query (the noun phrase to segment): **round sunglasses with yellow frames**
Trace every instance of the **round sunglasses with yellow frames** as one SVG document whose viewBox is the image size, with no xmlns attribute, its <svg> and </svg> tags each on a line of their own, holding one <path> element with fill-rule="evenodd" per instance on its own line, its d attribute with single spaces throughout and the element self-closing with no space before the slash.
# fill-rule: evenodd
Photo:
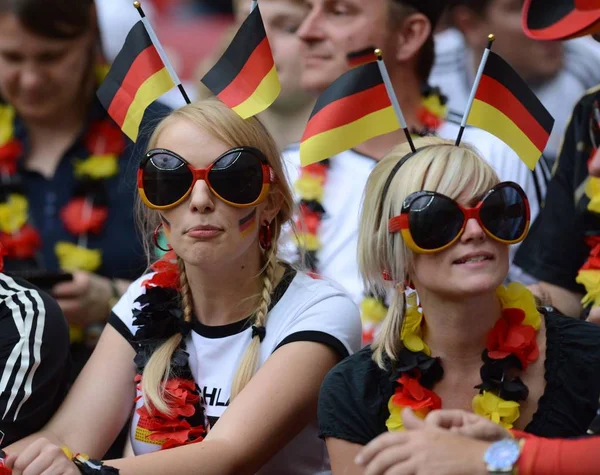
<svg viewBox="0 0 600 475">
<path fill-rule="evenodd" d="M 271 185 L 275 182 L 275 174 L 261 150 L 251 147 L 238 147 L 229 150 L 222 154 L 208 168 L 194 168 L 182 157 L 168 149 L 152 149 L 141 160 L 137 176 L 138 191 L 144 203 L 152 209 L 162 210 L 174 208 L 187 199 L 198 180 L 204 180 L 211 191 L 217 198 L 229 205 L 240 208 L 256 206 L 266 199 Z"/>
</svg>

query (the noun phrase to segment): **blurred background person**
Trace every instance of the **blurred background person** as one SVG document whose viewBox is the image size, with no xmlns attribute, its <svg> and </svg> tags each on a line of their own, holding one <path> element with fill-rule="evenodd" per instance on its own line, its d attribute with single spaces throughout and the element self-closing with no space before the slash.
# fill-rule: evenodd
<svg viewBox="0 0 600 475">
<path fill-rule="evenodd" d="M 597 204 L 599 199 L 600 157 L 598 150 L 600 143 L 600 87 L 596 86 L 587 92 L 579 101 L 574 108 L 567 128 L 543 209 L 515 257 L 515 264 L 541 282 L 533 290 L 540 298 L 568 315 L 600 323 L 600 317 L 598 277 L 600 270 L 596 260 L 600 251 L 600 208 Z M 576 15 L 572 0 L 561 0 L 553 3 L 551 8 L 541 0 L 528 0 L 522 14 L 526 33 L 533 37 L 542 35 L 549 40 L 558 40 L 584 34 L 592 34 L 596 40 L 600 39 L 600 6 Z M 595 66 L 595 71 L 600 74 L 600 61 Z M 581 304 L 586 294 L 585 310 Z M 537 25 L 539 29 L 534 30 L 530 25 Z"/>
<path fill-rule="evenodd" d="M 314 104 L 314 97 L 303 90 L 300 83 L 302 70 L 300 55 L 301 42 L 296 33 L 308 11 L 303 0 L 260 0 L 260 9 L 281 84 L 281 93 L 272 105 L 258 116 L 273 136 L 281 150 L 291 144 L 299 142 Z M 231 40 L 234 34 L 250 12 L 251 0 L 234 0 L 233 5 L 236 23 L 231 27 L 231 31 L 223 37 L 221 46 L 215 50 L 213 54 L 202 62 L 197 71 L 198 97 L 208 97 L 212 94 L 199 80 L 216 62 Z"/>
<path fill-rule="evenodd" d="M 487 37 L 491 32 L 497 37 L 492 49 L 505 59 L 526 81 L 556 120 L 550 141 L 547 146 L 544 154 L 551 162 L 555 160 L 572 108 L 586 90 L 600 82 L 600 47 L 588 38 L 581 38 L 568 41 L 542 41 L 530 38 L 523 31 L 521 21 L 522 0 L 448 0 L 450 22 L 454 27 L 436 35 L 436 61 L 431 78 L 431 83 L 452 92 L 449 99 L 450 110 L 461 115 L 464 111 L 476 72 L 487 43 Z"/>
<path fill-rule="evenodd" d="M 150 122 L 166 113 L 167 109 L 157 104 L 148 111 L 135 147 L 108 115 L 96 97 L 96 91 L 107 70 L 101 48 L 95 5 L 92 0 L 0 0 L 0 148 L 2 180 L 0 186 L 0 240 L 7 252 L 6 269 L 38 280 L 57 300 L 72 327 L 73 354 L 76 374 L 89 355 L 97 334 L 96 328 L 108 318 L 113 302 L 121 296 L 129 282 L 145 271 L 146 263 L 140 239 L 134 228 L 133 211 L 137 157 L 143 149 Z"/>
</svg>

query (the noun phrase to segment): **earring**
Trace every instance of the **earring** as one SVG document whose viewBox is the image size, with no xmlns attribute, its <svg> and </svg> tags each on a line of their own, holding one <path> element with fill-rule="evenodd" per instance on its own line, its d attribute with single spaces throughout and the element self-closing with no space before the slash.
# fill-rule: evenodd
<svg viewBox="0 0 600 475">
<path fill-rule="evenodd" d="M 163 226 L 163 222 L 161 222 L 155 229 L 153 233 L 153 242 L 156 248 L 164 252 L 168 252 L 172 250 L 172 248 L 168 243 L 168 249 L 165 249 L 160 245 L 159 238 L 160 231 Z"/>
<path fill-rule="evenodd" d="M 270 249 L 272 244 L 272 236 L 271 232 L 270 223 L 268 222 L 262 225 L 259 231 L 259 243 L 264 252 Z"/>
</svg>

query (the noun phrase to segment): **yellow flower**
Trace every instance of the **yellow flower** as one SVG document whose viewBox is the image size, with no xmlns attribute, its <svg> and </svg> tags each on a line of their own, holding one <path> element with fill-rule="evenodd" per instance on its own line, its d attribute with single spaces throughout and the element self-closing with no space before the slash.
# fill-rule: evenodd
<svg viewBox="0 0 600 475">
<path fill-rule="evenodd" d="M 321 248 L 321 244 L 318 236 L 307 233 L 299 233 L 294 240 L 297 247 L 304 249 L 308 251 L 316 251 Z"/>
<path fill-rule="evenodd" d="M 507 429 L 511 429 L 514 423 L 519 417 L 519 403 L 514 401 L 508 401 L 504 400 L 490 392 L 484 391 L 483 394 L 479 394 L 474 397 L 472 402 L 473 410 L 476 414 L 487 418 L 493 422 L 498 424 Z"/>
<path fill-rule="evenodd" d="M 61 241 L 56 244 L 55 251 L 58 258 L 61 269 L 68 271 L 83 270 L 93 272 L 97 270 L 101 264 L 101 251 L 84 248 L 72 243 Z"/>
<path fill-rule="evenodd" d="M 581 302 L 584 307 L 592 303 L 594 307 L 600 306 L 600 270 L 592 269 L 580 270 L 575 281 L 584 286 L 587 292 Z"/>
<path fill-rule="evenodd" d="M 321 177 L 313 176 L 306 176 L 297 180 L 294 186 L 301 199 L 308 201 L 314 200 L 319 202 L 323 200 L 324 193 L 323 180 Z"/>
<path fill-rule="evenodd" d="M 442 104 L 438 95 L 434 94 L 429 96 L 422 100 L 422 105 L 437 117 L 442 118 L 446 117 L 448 113 L 448 106 Z"/>
<path fill-rule="evenodd" d="M 379 300 L 373 297 L 367 297 L 362 300 L 360 307 L 361 313 L 361 317 L 364 322 L 368 322 L 376 324 L 381 322 L 386 317 L 387 313 L 387 309 L 383 303 Z"/>
<path fill-rule="evenodd" d="M 28 204 L 27 200 L 23 195 L 17 194 L 11 194 L 6 202 L 0 204 L 0 231 L 9 234 L 13 234 L 24 226 L 28 219 Z"/>
<path fill-rule="evenodd" d="M 94 73 L 97 83 L 97 84 L 101 84 L 104 80 L 108 73 L 110 69 L 110 65 L 108 64 L 98 64 L 94 69 Z"/>
<path fill-rule="evenodd" d="M 586 195 L 590 198 L 590 202 L 588 205 L 588 210 L 596 213 L 600 213 L 600 178 L 590 177 L 586 185 L 585 190 Z"/>
<path fill-rule="evenodd" d="M 4 105 L 0 105 L 0 146 L 4 145 L 13 138 L 13 124 L 15 112 L 13 107 Z"/>
<path fill-rule="evenodd" d="M 512 282 L 507 286 L 499 286 L 496 293 L 501 302 L 502 308 L 521 308 L 525 313 L 525 318 L 522 324 L 532 326 L 535 330 L 539 330 L 541 323 L 541 316 L 538 310 L 533 294 L 522 284 L 516 282 Z"/>
<path fill-rule="evenodd" d="M 405 347 L 412 352 L 417 352 L 422 351 L 428 355 L 431 355 L 431 350 L 425 343 L 423 340 L 421 325 L 423 314 L 419 311 L 417 303 L 417 296 L 416 291 L 406 296 L 407 302 L 407 309 L 402 324 L 401 339 Z"/>
<path fill-rule="evenodd" d="M 405 430 L 401 414 L 404 407 L 398 404 L 393 404 L 393 395 L 388 402 L 388 408 L 390 415 L 386 421 L 386 426 L 389 431 L 403 431 Z M 413 410 L 414 414 L 422 419 L 424 419 L 431 410 L 428 408 L 420 410 Z"/>
<path fill-rule="evenodd" d="M 118 173 L 118 158 L 116 155 L 109 154 L 105 155 L 92 155 L 85 160 L 74 160 L 74 170 L 75 176 L 79 178 L 86 177 L 94 179 L 102 179 L 114 176 Z"/>
</svg>

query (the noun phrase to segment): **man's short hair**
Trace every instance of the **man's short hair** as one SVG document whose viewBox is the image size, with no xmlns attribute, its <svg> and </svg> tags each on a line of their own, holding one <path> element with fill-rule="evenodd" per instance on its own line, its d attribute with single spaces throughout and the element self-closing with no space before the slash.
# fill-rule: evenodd
<svg viewBox="0 0 600 475">
<path fill-rule="evenodd" d="M 451 10 L 459 6 L 462 6 L 471 10 L 480 15 L 483 15 L 488 7 L 489 7 L 493 0 L 448 0 L 448 9 Z"/>
</svg>

